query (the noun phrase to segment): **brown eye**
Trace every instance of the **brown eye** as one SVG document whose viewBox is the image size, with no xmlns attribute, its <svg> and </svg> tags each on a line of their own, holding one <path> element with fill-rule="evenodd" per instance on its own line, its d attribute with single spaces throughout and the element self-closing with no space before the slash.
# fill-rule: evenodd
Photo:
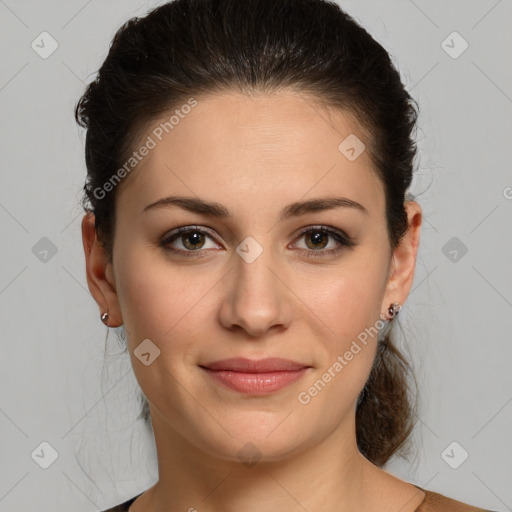
<svg viewBox="0 0 512 512">
<path fill-rule="evenodd" d="M 307 257 L 311 257 L 332 256 L 337 254 L 345 248 L 350 248 L 356 245 L 356 242 L 342 232 L 325 226 L 311 227 L 303 230 L 298 239 L 304 239 L 306 248 L 297 247 L 301 253 L 305 252 Z M 183 256 L 200 257 L 204 256 L 207 249 L 215 248 L 207 245 L 209 239 L 215 242 L 215 238 L 209 232 L 194 226 L 185 226 L 177 229 L 162 239 L 159 244 L 166 250 Z M 334 242 L 333 248 L 323 250 L 329 246 L 330 241 Z"/>
<path fill-rule="evenodd" d="M 344 249 L 354 247 L 356 242 L 343 233 L 325 226 L 320 226 L 318 227 L 311 227 L 302 231 L 298 239 L 304 238 L 306 247 L 306 249 L 301 249 L 301 252 L 305 252 L 307 257 L 311 257 L 332 256 L 337 254 Z M 322 250 L 329 245 L 329 240 L 334 240 L 335 244 L 333 248 L 326 250 Z"/>
<path fill-rule="evenodd" d="M 330 235 L 326 232 L 322 230 L 309 231 L 309 232 L 305 234 L 306 245 L 311 249 L 323 249 L 327 245 L 328 241 Z"/>
<path fill-rule="evenodd" d="M 189 249 L 196 250 L 201 248 L 204 244 L 204 233 L 197 231 L 191 231 L 186 234 L 182 234 L 181 239 L 184 246 Z"/>
<path fill-rule="evenodd" d="M 202 229 L 197 228 L 194 226 L 187 226 L 178 229 L 166 236 L 160 241 L 160 245 L 166 250 L 186 256 L 197 256 L 202 255 L 207 249 L 216 248 L 215 244 L 208 246 L 207 247 L 208 239 L 215 241 L 212 235 Z"/>
</svg>

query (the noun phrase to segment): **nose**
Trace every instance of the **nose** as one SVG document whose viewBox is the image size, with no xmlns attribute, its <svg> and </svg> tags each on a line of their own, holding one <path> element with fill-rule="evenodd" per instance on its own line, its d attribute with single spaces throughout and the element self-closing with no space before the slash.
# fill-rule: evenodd
<svg viewBox="0 0 512 512">
<path fill-rule="evenodd" d="M 256 260 L 249 263 L 235 253 L 234 260 L 235 267 L 226 278 L 226 286 L 220 310 L 220 321 L 225 328 L 231 330 L 241 329 L 249 336 L 253 338 L 260 338 L 268 335 L 269 331 L 281 331 L 286 329 L 290 326 L 293 304 L 293 295 L 284 270 L 278 267 L 278 263 L 273 258 L 270 250 L 264 250 Z"/>
</svg>

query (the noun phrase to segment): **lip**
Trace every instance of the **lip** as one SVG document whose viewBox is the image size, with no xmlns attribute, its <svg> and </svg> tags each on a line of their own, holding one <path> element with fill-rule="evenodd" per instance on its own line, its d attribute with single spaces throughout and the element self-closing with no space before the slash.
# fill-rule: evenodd
<svg viewBox="0 0 512 512">
<path fill-rule="evenodd" d="M 201 366 L 211 370 L 227 370 L 239 372 L 254 373 L 278 372 L 289 371 L 297 371 L 310 366 L 294 361 L 275 357 L 255 360 L 239 357 L 236 358 L 231 358 L 215 361 Z"/>
<path fill-rule="evenodd" d="M 300 379 L 311 367 L 297 362 L 279 358 L 269 358 L 258 360 L 252 360 L 244 358 L 230 358 L 200 366 L 213 380 L 233 390 L 240 392 L 259 395 L 275 392 L 287 386 Z"/>
</svg>

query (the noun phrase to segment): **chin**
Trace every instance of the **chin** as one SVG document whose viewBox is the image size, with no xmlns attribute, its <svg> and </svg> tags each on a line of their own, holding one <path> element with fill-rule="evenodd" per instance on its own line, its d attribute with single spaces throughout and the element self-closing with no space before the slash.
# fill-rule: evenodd
<svg viewBox="0 0 512 512">
<path fill-rule="evenodd" d="M 217 458 L 244 463 L 249 467 L 258 461 L 278 461 L 284 459 L 292 453 L 304 449 L 308 439 L 308 434 L 304 429 L 291 420 L 292 415 L 288 416 L 282 412 L 274 414 L 258 412 L 250 413 L 246 412 L 234 418 L 225 415 L 223 423 L 231 436 L 215 423 L 218 428 L 213 428 L 213 424 L 204 433 L 200 448 Z M 215 432 L 216 434 L 213 438 L 208 436 Z"/>
</svg>

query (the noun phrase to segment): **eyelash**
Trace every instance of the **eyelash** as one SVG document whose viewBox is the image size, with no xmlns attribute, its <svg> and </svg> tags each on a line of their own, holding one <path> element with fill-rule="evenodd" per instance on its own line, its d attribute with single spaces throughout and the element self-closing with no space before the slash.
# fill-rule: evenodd
<svg viewBox="0 0 512 512">
<path fill-rule="evenodd" d="M 322 225 L 323 226 L 314 226 L 306 228 L 299 233 L 298 239 L 312 232 L 322 232 L 330 235 L 341 245 L 336 248 L 328 250 L 317 251 L 305 249 L 299 249 L 303 254 L 305 251 L 307 257 L 316 258 L 328 255 L 334 256 L 346 248 L 353 248 L 356 244 L 352 239 L 341 232 Z M 202 250 L 186 251 L 176 249 L 170 246 L 171 243 L 182 235 L 187 233 L 198 232 L 206 235 L 213 239 L 215 238 L 208 232 L 196 226 L 185 226 L 177 229 L 175 233 L 165 237 L 161 240 L 160 244 L 165 250 L 187 257 L 200 257 Z"/>
</svg>

